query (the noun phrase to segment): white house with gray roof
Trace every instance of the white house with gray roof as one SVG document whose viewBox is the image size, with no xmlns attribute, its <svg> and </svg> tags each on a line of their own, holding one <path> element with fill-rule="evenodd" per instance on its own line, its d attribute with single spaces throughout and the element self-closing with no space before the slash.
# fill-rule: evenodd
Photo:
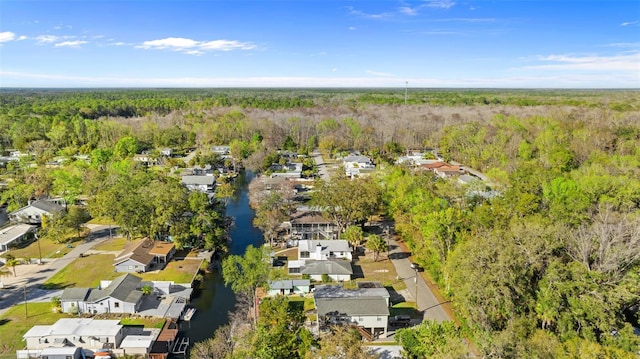
<svg viewBox="0 0 640 359">
<path fill-rule="evenodd" d="M 51 347 L 80 347 L 90 349 L 109 349 L 118 348 L 124 337 L 123 328 L 119 320 L 98 320 L 90 318 L 64 318 L 51 325 L 37 325 L 32 327 L 23 337 L 26 343 L 26 348 L 31 350 L 38 349 L 43 349 Z"/>
<path fill-rule="evenodd" d="M 314 299 L 317 310 L 318 326 L 334 324 L 353 324 L 363 328 L 369 332 L 373 338 L 380 336 L 384 339 L 387 335 L 387 325 L 390 311 L 384 298 L 379 296 L 327 297 L 317 297 L 314 293 Z"/>
<path fill-rule="evenodd" d="M 287 279 L 283 280 L 273 281 L 269 283 L 269 287 L 268 294 L 270 296 L 280 295 L 301 294 L 303 295 L 309 293 L 311 289 L 310 280 L 306 279 Z"/>
<path fill-rule="evenodd" d="M 21 243 L 29 239 L 33 238 L 35 229 L 36 227 L 32 225 L 26 224 L 19 224 L 0 229 L 0 252 L 4 252 L 8 250 L 10 246 Z"/>
<path fill-rule="evenodd" d="M 339 259 L 345 259 L 351 262 L 352 256 L 351 248 L 348 241 L 344 240 L 300 240 L 298 243 L 298 256 L 299 260 L 316 260 Z"/>
<path fill-rule="evenodd" d="M 61 304 L 63 312 L 68 313 L 87 313 L 91 314 L 110 313 L 120 313 L 133 314 L 138 312 L 143 294 L 141 290 L 141 278 L 130 274 L 126 274 L 115 279 L 102 289 L 82 288 L 66 288 L 60 297 Z"/>
<path fill-rule="evenodd" d="M 350 260 L 340 259 L 329 259 L 327 260 L 308 260 L 304 262 L 304 266 L 301 267 L 299 273 L 309 275 L 310 278 L 317 281 L 321 281 L 323 275 L 327 275 L 334 281 L 350 281 L 353 271 Z"/>
<path fill-rule="evenodd" d="M 185 175 L 187 176 L 182 176 L 181 180 L 182 184 L 186 186 L 189 190 L 194 191 L 198 191 L 206 193 L 213 193 L 215 189 L 216 180 L 213 175 Z"/>
<path fill-rule="evenodd" d="M 8 214 L 10 221 L 14 223 L 21 223 L 38 225 L 41 224 L 43 216 L 52 216 L 57 213 L 64 211 L 64 207 L 52 201 L 44 200 L 37 200 L 28 205 Z"/>
</svg>

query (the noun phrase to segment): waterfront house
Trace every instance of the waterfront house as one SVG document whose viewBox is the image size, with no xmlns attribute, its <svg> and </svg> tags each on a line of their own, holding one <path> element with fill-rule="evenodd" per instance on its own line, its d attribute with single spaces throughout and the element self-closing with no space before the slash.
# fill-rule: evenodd
<svg viewBox="0 0 640 359">
<path fill-rule="evenodd" d="M 372 283 L 370 287 L 351 290 L 345 289 L 340 286 L 317 286 L 314 291 L 314 300 L 317 310 L 318 326 L 324 326 L 334 324 L 351 324 L 363 328 L 369 338 L 386 337 L 387 333 L 387 326 L 389 315 L 389 293 L 383 286 Z"/>
<path fill-rule="evenodd" d="M 198 191 L 206 193 L 213 193 L 215 189 L 216 180 L 213 175 L 188 175 L 180 177 L 182 184 L 186 186 L 190 191 Z"/>
<path fill-rule="evenodd" d="M 308 260 L 304 262 L 303 266 L 299 268 L 299 273 L 305 275 L 309 275 L 310 278 L 317 281 L 323 280 L 323 275 L 327 275 L 332 281 L 350 281 L 353 273 L 353 269 L 349 260 L 341 259 L 328 259 L 326 260 Z M 291 274 L 292 264 L 293 261 L 289 261 L 290 266 L 289 268 Z"/>
<path fill-rule="evenodd" d="M 113 349 L 118 347 L 124 338 L 123 327 L 118 320 L 100 320 L 89 318 L 64 318 L 51 325 L 38 325 L 34 326 L 24 334 L 23 339 L 26 341 L 26 350 L 43 349 L 53 347 L 80 347 L 90 349 Z"/>
<path fill-rule="evenodd" d="M 154 242 L 147 238 L 137 242 L 131 242 L 126 244 L 124 249 L 114 260 L 115 271 L 118 272 L 140 273 L 148 271 L 150 269 L 153 262 L 156 257 L 149 252 L 154 248 Z"/>
<path fill-rule="evenodd" d="M 310 292 L 310 280 L 306 279 L 299 280 L 293 279 L 289 279 L 285 280 L 272 281 L 269 284 L 268 296 L 282 295 L 286 295 L 295 294 L 302 295 L 306 294 Z"/>
<path fill-rule="evenodd" d="M 352 250 L 347 240 L 335 240 L 300 240 L 298 243 L 298 256 L 299 260 L 309 260 L 345 259 L 351 262 L 352 258 Z"/>
<path fill-rule="evenodd" d="M 66 288 L 60 297 L 62 311 L 66 313 L 87 313 L 91 314 L 110 313 L 116 313 L 133 314 L 138 312 L 143 295 L 140 289 L 141 285 L 141 278 L 130 274 L 126 274 L 111 281 L 101 289 L 85 288 Z"/>
<path fill-rule="evenodd" d="M 289 228 L 291 238 L 300 240 L 317 239 L 338 239 L 339 234 L 337 224 L 323 217 L 319 212 L 311 211 L 297 211 L 291 215 L 289 222 L 284 222 L 283 226 Z"/>
</svg>

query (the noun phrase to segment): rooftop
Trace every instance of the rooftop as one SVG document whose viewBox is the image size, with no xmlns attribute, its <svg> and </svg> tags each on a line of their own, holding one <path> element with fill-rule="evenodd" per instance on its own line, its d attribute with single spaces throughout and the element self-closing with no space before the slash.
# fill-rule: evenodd
<svg viewBox="0 0 640 359">
<path fill-rule="evenodd" d="M 317 275 L 328 274 L 346 275 L 347 274 L 351 275 L 353 272 L 351 264 L 348 260 L 338 259 L 332 259 L 328 260 L 307 260 L 304 266 L 301 271 L 301 274 Z"/>
<path fill-rule="evenodd" d="M 82 336 L 111 336 L 115 335 L 121 330 L 123 326 L 119 324 L 120 320 L 100 320 L 89 318 L 62 318 L 52 325 L 37 325 L 31 328 L 23 337 L 25 338 L 32 337 L 55 336 L 67 336 L 71 335 Z"/>
<path fill-rule="evenodd" d="M 0 245 L 7 245 L 26 234 L 34 230 L 35 226 L 27 224 L 20 224 L 0 229 Z"/>
<path fill-rule="evenodd" d="M 349 316 L 354 316 L 365 315 L 369 316 L 374 315 L 387 316 L 389 315 L 389 311 L 386 300 L 381 297 L 337 298 L 319 298 L 315 298 L 318 316 L 337 314 L 345 314 Z"/>
</svg>

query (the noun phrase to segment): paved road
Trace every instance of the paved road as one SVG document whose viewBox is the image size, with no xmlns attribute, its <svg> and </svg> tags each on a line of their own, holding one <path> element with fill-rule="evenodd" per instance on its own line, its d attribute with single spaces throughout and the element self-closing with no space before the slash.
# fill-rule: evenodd
<svg viewBox="0 0 640 359">
<path fill-rule="evenodd" d="M 439 322 L 452 320 L 443 308 L 440 303 L 436 298 L 429 287 L 420 275 L 416 276 L 416 271 L 411 267 L 411 263 L 409 258 L 410 254 L 404 251 L 394 239 L 390 239 L 389 244 L 391 249 L 389 255 L 396 269 L 397 274 L 399 278 L 403 279 L 409 292 L 413 295 L 415 300 L 416 289 L 417 287 L 418 298 L 417 302 L 419 311 L 423 312 L 425 319 L 435 320 Z"/>
<path fill-rule="evenodd" d="M 328 172 L 327 165 L 325 164 L 320 152 L 316 149 L 312 154 L 313 157 L 316 164 L 317 165 L 320 176 L 323 181 L 327 182 L 330 180 L 330 176 Z"/>
<path fill-rule="evenodd" d="M 90 232 L 86 239 L 63 257 L 49 261 L 45 261 L 42 265 L 34 264 L 22 265 L 16 266 L 16 270 L 17 276 L 5 276 L 3 279 L 6 288 L 0 290 L 0 315 L 7 311 L 11 306 L 24 302 L 26 292 L 27 301 L 32 302 L 45 302 L 50 301 L 53 296 L 59 296 L 62 290 L 44 290 L 39 287 L 43 283 L 81 254 L 87 251 L 93 246 L 109 238 L 109 226 L 95 225 L 89 225 Z"/>
</svg>

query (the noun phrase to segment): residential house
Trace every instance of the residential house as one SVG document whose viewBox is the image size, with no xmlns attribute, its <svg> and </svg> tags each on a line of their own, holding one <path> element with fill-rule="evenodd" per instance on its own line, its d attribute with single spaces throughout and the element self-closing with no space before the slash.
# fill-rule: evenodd
<svg viewBox="0 0 640 359">
<path fill-rule="evenodd" d="M 288 163 L 284 165 L 274 164 L 270 166 L 270 171 L 272 171 L 270 175 L 271 178 L 279 177 L 286 178 L 302 178 L 302 163 Z"/>
<path fill-rule="evenodd" d="M 387 326 L 389 315 L 389 304 L 388 299 L 389 295 L 385 288 L 362 288 L 355 290 L 347 290 L 343 288 L 334 286 L 318 286 L 314 292 L 314 300 L 317 310 L 318 326 L 323 326 L 329 324 L 351 324 L 363 328 L 367 337 L 372 338 L 380 337 L 385 338 L 387 335 Z"/>
<path fill-rule="evenodd" d="M 306 260 L 299 270 L 299 274 L 308 275 L 312 279 L 318 281 L 322 280 L 323 275 L 327 275 L 332 281 L 350 281 L 353 271 L 350 261 L 345 259 L 328 259 L 326 260 Z M 292 274 L 291 269 L 295 266 L 294 261 L 289 261 L 289 272 Z"/>
<path fill-rule="evenodd" d="M 4 252 L 8 250 L 11 246 L 19 244 L 24 242 L 33 238 L 36 227 L 32 225 L 28 224 L 19 224 L 0 229 L 0 252 Z"/>
<path fill-rule="evenodd" d="M 315 239 L 338 239 L 339 233 L 338 226 L 333 222 L 323 217 L 319 212 L 311 211 L 297 211 L 291 215 L 289 222 L 283 223 L 283 226 L 288 227 L 290 232 L 291 238 L 304 240 Z"/>
<path fill-rule="evenodd" d="M 156 263 L 164 264 L 169 262 L 176 252 L 175 245 L 173 242 L 168 242 L 156 241 L 153 246 L 148 253 L 154 257 L 153 261 Z"/>
<path fill-rule="evenodd" d="M 381 297 L 384 299 L 387 306 L 391 306 L 390 295 L 387 289 L 379 282 L 357 282 L 358 288 L 356 289 L 346 289 L 339 285 L 319 285 L 315 286 L 314 293 L 314 298 L 329 298 L 374 297 Z"/>
<path fill-rule="evenodd" d="M 186 186 L 189 190 L 194 191 L 198 191 L 206 193 L 213 193 L 215 189 L 216 178 L 212 175 L 187 175 L 181 177 L 182 184 Z"/>
<path fill-rule="evenodd" d="M 214 146 L 211 148 L 211 152 L 221 155 L 229 155 L 230 153 L 230 146 Z"/>
<path fill-rule="evenodd" d="M 166 359 L 171 351 L 178 335 L 179 328 L 177 322 L 173 320 L 167 320 L 164 325 L 152 347 L 148 357 L 151 359 Z"/>
<path fill-rule="evenodd" d="M 173 155 L 173 149 L 171 148 L 164 148 L 160 150 L 160 155 L 163 156 L 168 157 L 172 157 Z"/>
<path fill-rule="evenodd" d="M 128 243 L 125 248 L 114 260 L 115 271 L 118 272 L 141 273 L 149 270 L 155 258 L 156 257 L 148 252 L 154 247 L 154 242 L 148 238 L 137 242 Z"/>
<path fill-rule="evenodd" d="M 60 297 L 62 311 L 66 313 L 88 313 L 92 314 L 109 313 L 120 313 L 133 314 L 138 312 L 143 295 L 141 289 L 141 278 L 131 274 L 127 274 L 110 281 L 103 289 L 81 288 L 66 288 Z"/>
<path fill-rule="evenodd" d="M 8 214 L 11 222 L 16 223 L 23 223 L 37 225 L 41 224 L 43 215 L 51 217 L 57 213 L 64 211 L 64 207 L 53 201 L 45 200 L 38 200 L 28 204 L 28 205 Z"/>
<path fill-rule="evenodd" d="M 100 320 L 89 318 L 64 318 L 51 325 L 38 325 L 34 326 L 24 334 L 23 338 L 26 342 L 26 350 L 43 349 L 54 347 L 80 347 L 88 349 L 111 349 L 118 348 L 124 337 L 123 328 L 119 320 Z"/>
<path fill-rule="evenodd" d="M 370 157 L 359 155 L 350 155 L 342 159 L 345 172 L 346 176 L 350 178 L 361 177 L 369 174 L 375 169 L 375 165 Z"/>
<path fill-rule="evenodd" d="M 271 281 L 269 284 L 268 296 L 297 294 L 302 295 L 309 293 L 311 289 L 310 286 L 310 280 L 304 280 L 289 279 L 285 280 Z"/>
<path fill-rule="evenodd" d="M 146 166 L 149 166 L 158 165 L 159 161 L 155 156 L 148 153 L 143 153 L 141 154 L 135 154 L 133 157 L 133 161 L 140 163 Z"/>
<path fill-rule="evenodd" d="M 50 347 L 39 350 L 21 350 L 17 352 L 17 359 L 29 359 L 33 358 L 44 359 L 85 359 L 86 357 L 82 348 L 80 347 Z"/>
<path fill-rule="evenodd" d="M 345 259 L 351 262 L 352 256 L 351 248 L 348 241 L 344 240 L 300 240 L 298 244 L 298 256 L 299 260 L 309 260 Z"/>
</svg>

